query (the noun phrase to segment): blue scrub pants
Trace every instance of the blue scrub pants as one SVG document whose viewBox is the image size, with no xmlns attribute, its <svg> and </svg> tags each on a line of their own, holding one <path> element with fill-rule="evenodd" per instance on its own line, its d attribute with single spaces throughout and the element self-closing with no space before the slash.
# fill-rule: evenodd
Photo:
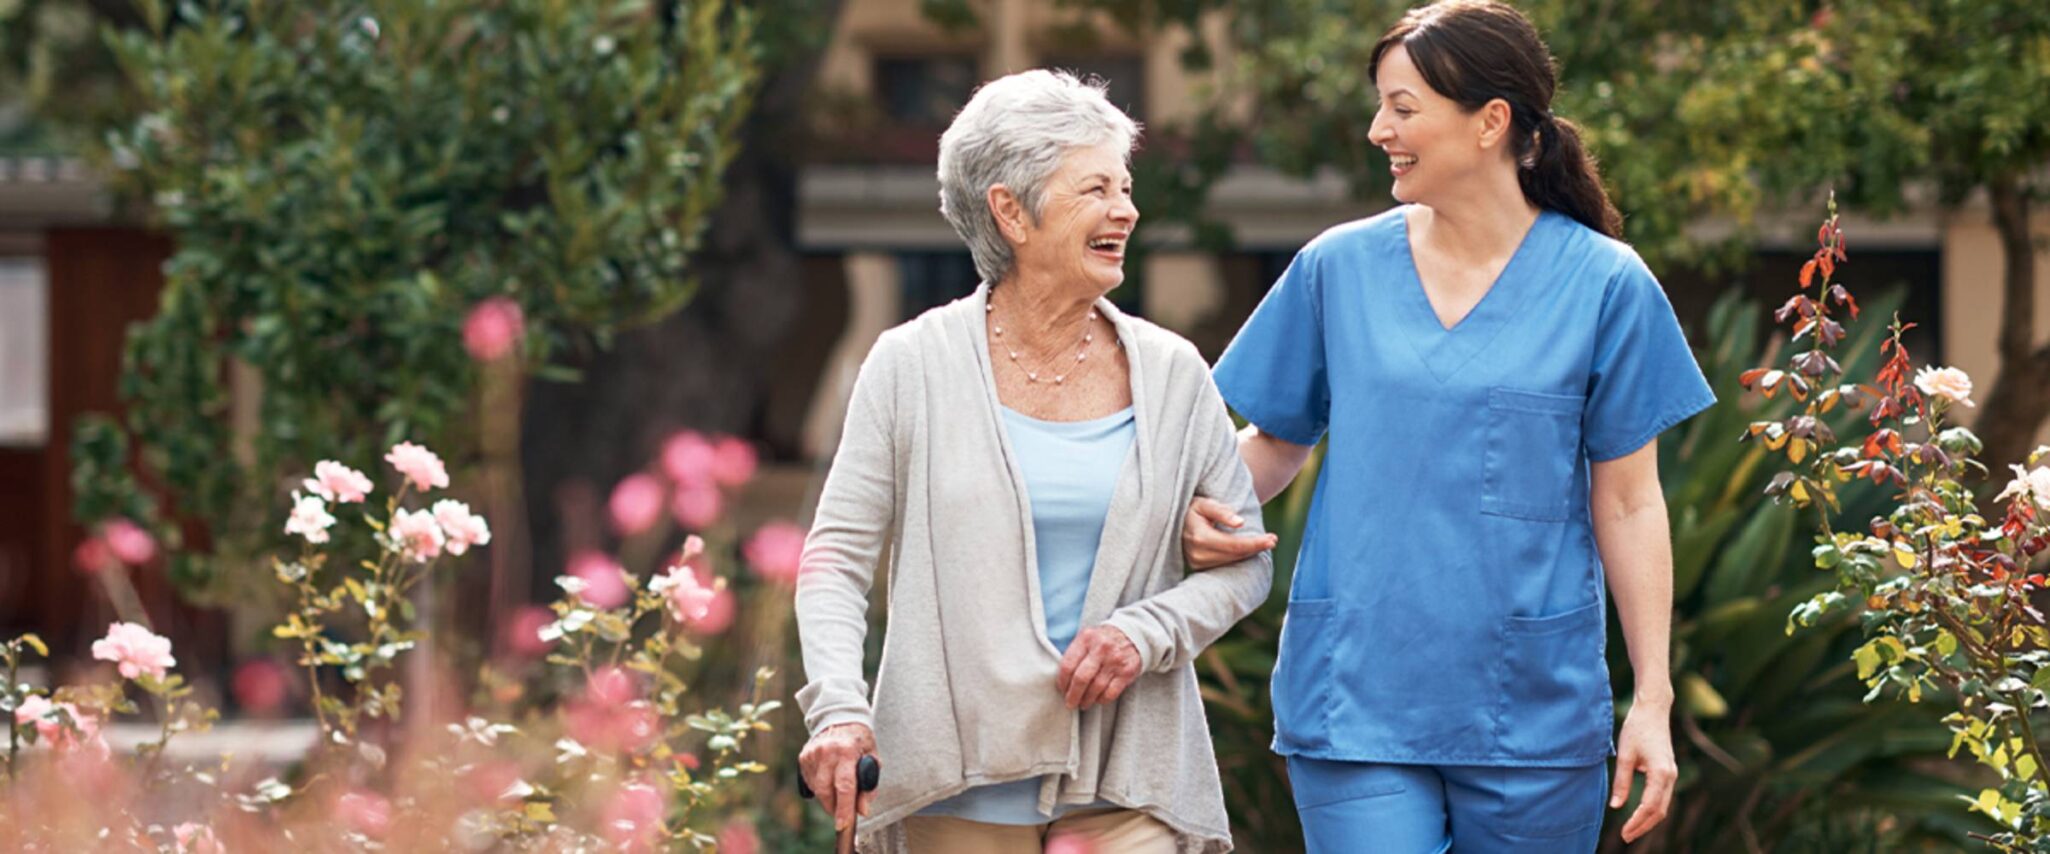
<svg viewBox="0 0 2050 854">
<path fill-rule="evenodd" d="M 1606 804 L 1608 776 L 1606 763 L 1576 768 L 1541 768 L 1407 765 L 1322 760 L 1290 755 L 1287 767 L 1309 854 L 1351 854 L 1356 851 L 1395 854 L 1489 854 L 1501 852 L 1593 852 L 1598 845 Z"/>
</svg>

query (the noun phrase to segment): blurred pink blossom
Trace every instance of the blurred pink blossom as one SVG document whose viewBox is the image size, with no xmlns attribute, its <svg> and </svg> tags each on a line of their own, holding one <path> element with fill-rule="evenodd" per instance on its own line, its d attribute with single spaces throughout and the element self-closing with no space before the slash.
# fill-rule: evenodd
<svg viewBox="0 0 2050 854">
<path fill-rule="evenodd" d="M 547 653 L 550 644 L 540 639 L 539 630 L 554 620 L 554 614 L 545 607 L 532 605 L 518 607 L 509 617 L 503 631 L 502 648 L 512 655 L 529 658 L 539 658 Z"/>
<path fill-rule="evenodd" d="M 495 296 L 482 301 L 472 308 L 465 321 L 463 328 L 464 345 L 474 360 L 482 362 L 492 362 L 504 357 L 512 351 L 524 335 L 524 315 L 518 303 L 506 296 Z"/>
<path fill-rule="evenodd" d="M 408 510 L 403 508 L 395 511 L 389 526 L 389 536 L 407 559 L 424 564 L 439 557 L 447 541 L 446 535 L 432 512 L 425 510 Z"/>
<path fill-rule="evenodd" d="M 373 488 L 372 481 L 364 474 L 335 461 L 326 460 L 316 463 L 314 477 L 303 480 L 303 486 L 308 492 L 319 496 L 324 500 L 337 503 L 353 503 L 362 501 Z"/>
<path fill-rule="evenodd" d="M 1078 834 L 1057 834 L 1049 838 L 1043 850 L 1045 854 L 1095 854 L 1095 847 L 1088 838 Z"/>
<path fill-rule="evenodd" d="M 421 446 L 408 442 L 400 442 L 389 451 L 385 459 L 415 487 L 423 492 L 435 488 L 445 488 L 450 484 L 444 463 L 435 453 Z"/>
<path fill-rule="evenodd" d="M 743 485 L 754 476 L 758 461 L 755 449 L 746 440 L 732 436 L 720 436 L 715 440 L 711 470 L 712 477 L 722 486 L 733 487 Z"/>
<path fill-rule="evenodd" d="M 392 806 L 388 799 L 374 792 L 363 790 L 356 790 L 341 794 L 335 801 L 334 814 L 347 827 L 368 837 L 381 838 L 388 832 L 392 819 Z"/>
<path fill-rule="evenodd" d="M 695 533 L 687 536 L 673 564 L 690 565 L 695 566 L 704 554 L 705 548 L 704 540 Z"/>
<path fill-rule="evenodd" d="M 491 533 L 485 518 L 473 513 L 465 503 L 448 499 L 436 501 L 432 508 L 434 518 L 446 535 L 448 552 L 460 556 L 473 546 L 488 545 L 491 541 Z"/>
<path fill-rule="evenodd" d="M 716 851 L 720 854 L 757 854 L 760 848 L 760 840 L 753 823 L 744 818 L 735 818 L 728 821 L 718 832 Z"/>
<path fill-rule="evenodd" d="M 256 658 L 245 661 L 235 668 L 231 680 L 231 691 L 237 703 L 245 711 L 256 716 L 269 716 L 280 712 L 288 697 L 290 689 L 290 677 L 286 669 L 273 659 Z"/>
<path fill-rule="evenodd" d="M 718 465 L 718 450 L 704 435 L 695 431 L 683 430 L 672 435 L 665 442 L 661 452 L 661 461 L 668 478 L 679 487 L 712 485 Z"/>
<path fill-rule="evenodd" d="M 672 501 L 671 510 L 679 525 L 690 530 L 704 530 L 715 524 L 723 511 L 724 499 L 717 487 L 708 482 L 680 485 Z"/>
<path fill-rule="evenodd" d="M 488 804 L 521 799 L 522 773 L 520 763 L 505 759 L 495 759 L 473 765 L 462 771 L 460 776 L 463 787 L 472 802 Z"/>
<path fill-rule="evenodd" d="M 658 478 L 645 472 L 629 476 L 618 483 L 612 492 L 608 504 L 612 528 L 622 536 L 631 536 L 647 530 L 658 520 L 663 509 L 664 489 Z"/>
<path fill-rule="evenodd" d="M 731 627 L 737 614 L 737 600 L 731 588 L 720 588 L 715 590 L 703 616 L 687 624 L 685 628 L 688 633 L 700 637 L 707 637 L 721 634 Z"/>
<path fill-rule="evenodd" d="M 45 697 L 32 694 L 23 699 L 15 710 L 15 724 L 33 724 L 42 743 L 60 749 L 66 749 L 82 745 L 100 745 L 104 750 L 104 742 L 100 737 L 100 722 L 97 717 L 82 712 L 72 703 L 53 703 Z M 70 727 L 66 727 L 52 712 L 60 709 L 70 720 Z"/>
<path fill-rule="evenodd" d="M 650 581 L 650 590 L 664 596 L 672 619 L 679 623 L 689 623 L 705 618 L 715 593 L 710 586 L 701 583 L 697 574 L 686 564 L 678 564 Z"/>
<path fill-rule="evenodd" d="M 115 662 L 123 678 L 136 679 L 146 672 L 158 679 L 164 678 L 169 668 L 175 666 L 171 642 L 140 625 L 128 622 L 111 623 L 106 637 L 93 643 L 91 650 L 94 659 Z"/>
<path fill-rule="evenodd" d="M 743 547 L 743 552 L 753 571 L 766 580 L 779 584 L 791 584 L 797 579 L 806 534 L 805 530 L 788 521 L 777 521 L 762 525 Z"/>
<path fill-rule="evenodd" d="M 72 559 L 74 567 L 83 572 L 96 574 L 120 566 L 120 560 L 105 540 L 99 537 L 88 537 L 77 546 L 73 553 Z"/>
<path fill-rule="evenodd" d="M 126 565 L 139 566 L 149 563 L 157 555 L 157 544 L 153 536 L 129 519 L 117 516 L 103 525 L 101 535 L 111 553 Z"/>
<path fill-rule="evenodd" d="M 283 531 L 289 535 L 295 534 L 304 537 L 308 543 L 321 544 L 329 541 L 328 529 L 337 521 L 327 510 L 325 502 L 318 496 L 312 495 L 303 496 L 293 492 L 294 505 Z"/>
<path fill-rule="evenodd" d="M 585 602 L 600 609 L 608 610 L 624 605 L 631 595 L 623 576 L 624 569 L 616 560 L 602 552 L 586 550 L 578 553 L 571 558 L 567 574 L 583 581 L 585 586 L 579 596 Z"/>
<path fill-rule="evenodd" d="M 194 822 L 186 822 L 176 826 L 173 831 L 176 854 L 223 854 L 224 850 L 211 827 Z"/>
<path fill-rule="evenodd" d="M 594 672 L 582 694 L 563 709 L 565 726 L 572 739 L 601 753 L 635 752 L 651 745 L 660 735 L 660 717 L 651 704 L 639 698 L 640 688 L 632 675 L 617 667 L 606 667 Z"/>
<path fill-rule="evenodd" d="M 656 786 L 644 781 L 634 781 L 625 784 L 615 793 L 604 809 L 601 824 L 605 837 L 621 849 L 629 851 L 652 851 L 661 835 L 666 811 L 662 793 Z"/>
</svg>

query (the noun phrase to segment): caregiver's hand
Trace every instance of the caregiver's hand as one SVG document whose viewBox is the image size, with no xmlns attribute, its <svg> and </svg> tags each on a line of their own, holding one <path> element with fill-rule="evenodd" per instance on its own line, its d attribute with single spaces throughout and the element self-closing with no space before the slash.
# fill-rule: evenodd
<svg viewBox="0 0 2050 854">
<path fill-rule="evenodd" d="M 1619 735 L 1615 774 L 1609 808 L 1621 808 L 1629 800 L 1634 774 L 1643 773 L 1646 779 L 1644 792 L 1638 806 L 1622 829 L 1621 836 L 1626 843 L 1636 841 L 1664 820 L 1670 807 L 1677 776 L 1677 769 L 1670 733 L 1671 704 L 1639 702 L 1632 705 Z"/>
<path fill-rule="evenodd" d="M 815 734 L 801 751 L 799 759 L 801 773 L 821 805 L 833 816 L 836 830 L 845 829 L 852 824 L 856 812 L 867 817 L 875 791 L 857 792 L 857 768 L 860 757 L 876 753 L 875 739 L 868 726 L 857 723 L 847 723 L 828 727 Z"/>
<path fill-rule="evenodd" d="M 1142 671 L 1142 662 L 1136 647 L 1122 631 L 1110 625 L 1098 625 L 1082 630 L 1069 646 L 1060 663 L 1056 688 L 1065 695 L 1066 706 L 1071 709 L 1083 709 L 1115 701 Z"/>
<path fill-rule="evenodd" d="M 1245 523 L 1232 507 L 1214 499 L 1199 496 L 1191 504 L 1184 521 L 1182 543 L 1185 559 L 1191 569 L 1204 570 L 1239 562 L 1276 546 L 1279 538 L 1271 532 L 1258 535 L 1240 535 L 1221 528 L 1237 529 Z"/>
</svg>

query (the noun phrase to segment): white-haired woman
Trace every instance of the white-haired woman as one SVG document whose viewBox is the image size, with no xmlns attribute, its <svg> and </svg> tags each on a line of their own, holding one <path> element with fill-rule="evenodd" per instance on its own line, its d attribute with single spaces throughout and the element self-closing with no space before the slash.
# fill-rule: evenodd
<svg viewBox="0 0 2050 854">
<path fill-rule="evenodd" d="M 1220 496 L 1256 527 L 1259 509 L 1225 409 L 1202 358 L 1184 339 L 1120 312 L 1103 297 L 1122 282 L 1125 248 L 1137 221 L 1127 163 L 1139 129 L 1092 84 L 1058 72 L 1028 71 L 983 85 L 941 138 L 941 211 L 969 246 L 983 283 L 973 294 L 884 333 L 863 364 L 805 550 L 796 597 L 807 684 L 797 693 L 811 737 L 800 758 L 803 775 L 842 828 L 861 812 L 863 850 L 927 852 L 1039 852 L 1050 840 L 1072 835 L 1104 852 L 1211 852 L 1230 850 L 1227 819 L 1192 659 L 1268 595 L 1272 564 L 1264 554 L 1197 574 L 1185 574 L 1178 533 L 1183 510 L 1196 493 Z M 870 590 L 878 566 L 889 566 L 886 634 L 873 698 L 862 668 Z M 856 798 L 854 764 L 863 753 L 876 755 L 885 769 L 880 790 Z"/>
</svg>

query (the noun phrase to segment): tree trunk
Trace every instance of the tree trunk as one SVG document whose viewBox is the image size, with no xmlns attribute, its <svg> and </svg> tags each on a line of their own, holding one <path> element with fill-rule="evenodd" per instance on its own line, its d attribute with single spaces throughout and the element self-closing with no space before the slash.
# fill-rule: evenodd
<svg viewBox="0 0 2050 854">
<path fill-rule="evenodd" d="M 2003 178 L 1988 185 L 1993 218 L 2001 240 L 2004 264 L 2002 317 L 1998 341 L 2000 369 L 1981 399 L 1982 410 L 1973 428 L 1985 445 L 1980 459 L 1994 471 L 1995 481 L 2006 464 L 2023 462 L 2035 445 L 2037 431 L 2050 412 L 2050 348 L 2037 349 L 2034 344 L 2035 260 L 2029 217 L 2029 200 L 2014 178 Z"/>
<path fill-rule="evenodd" d="M 622 334 L 611 349 L 579 359 L 580 383 L 532 382 L 524 409 L 521 457 L 531 544 L 530 594 L 542 602 L 556 594 L 550 581 L 573 550 L 603 545 L 605 533 L 591 524 L 602 519 L 607 491 L 622 478 L 646 467 L 667 435 L 684 428 L 748 435 L 763 415 L 771 367 L 803 294 L 802 258 L 795 244 L 796 189 L 801 155 L 803 97 L 815 77 L 826 40 L 823 36 L 773 51 L 753 111 L 742 129 L 740 148 L 724 179 L 725 195 L 690 266 L 701 287 L 686 308 L 654 324 Z M 806 3 L 811 25 L 828 34 L 838 19 L 840 2 Z"/>
</svg>

